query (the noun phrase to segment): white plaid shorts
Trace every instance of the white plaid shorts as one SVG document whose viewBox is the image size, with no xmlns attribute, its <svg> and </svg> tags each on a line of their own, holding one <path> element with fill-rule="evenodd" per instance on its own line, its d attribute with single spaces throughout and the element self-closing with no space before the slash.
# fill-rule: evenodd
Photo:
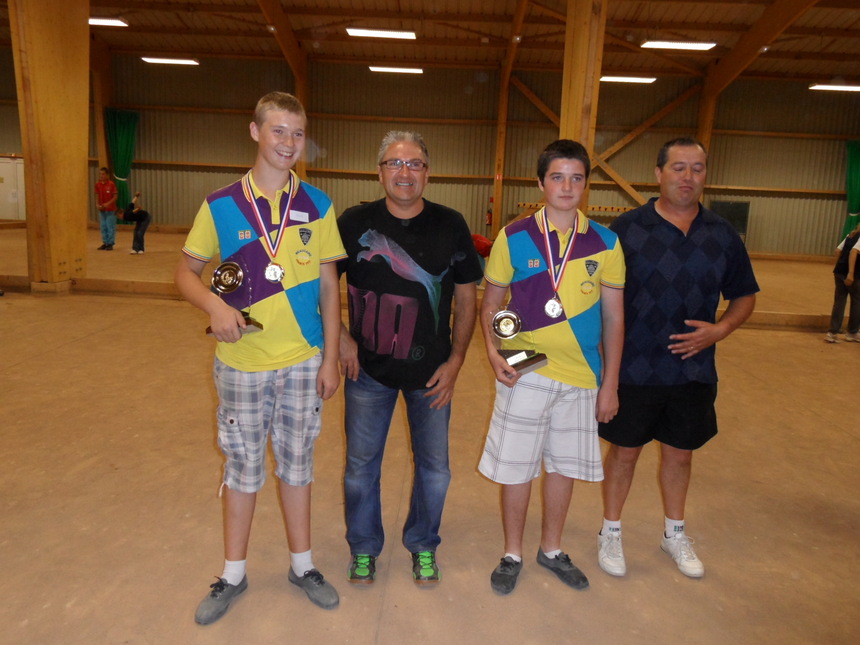
<svg viewBox="0 0 860 645">
<path fill-rule="evenodd" d="M 492 481 L 503 484 L 523 484 L 540 476 L 542 462 L 546 472 L 555 472 L 567 477 L 588 481 L 601 481 L 603 477 L 602 459 L 597 431 L 596 406 L 597 390 L 574 387 L 533 372 L 522 376 L 512 389 L 497 382 L 494 409 L 479 468 L 480 472 Z"/>
<path fill-rule="evenodd" d="M 265 458 L 269 434 L 276 465 L 275 475 L 287 484 L 301 486 L 309 484 L 313 479 L 313 451 L 321 426 L 322 399 L 316 394 L 316 379 L 322 358 L 318 355 L 290 367 L 262 372 L 245 372 L 228 366 L 216 358 L 213 373 L 219 400 L 217 415 L 218 431 L 218 444 L 226 458 L 223 482 L 227 487 L 238 492 L 251 493 L 259 491 L 265 482 Z"/>
</svg>

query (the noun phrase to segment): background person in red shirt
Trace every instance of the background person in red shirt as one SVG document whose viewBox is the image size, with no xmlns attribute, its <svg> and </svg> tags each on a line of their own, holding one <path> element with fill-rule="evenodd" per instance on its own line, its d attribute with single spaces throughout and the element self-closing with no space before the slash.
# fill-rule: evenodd
<svg viewBox="0 0 860 645">
<path fill-rule="evenodd" d="M 95 185 L 96 201 L 99 212 L 102 244 L 97 250 L 112 250 L 115 243 L 116 227 L 117 188 L 114 182 L 110 179 L 108 169 L 102 166 L 99 173 L 99 178 Z"/>
</svg>

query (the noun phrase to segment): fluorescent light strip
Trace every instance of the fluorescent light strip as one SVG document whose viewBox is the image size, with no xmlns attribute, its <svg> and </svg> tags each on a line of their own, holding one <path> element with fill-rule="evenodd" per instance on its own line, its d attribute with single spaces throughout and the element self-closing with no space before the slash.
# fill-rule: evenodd
<svg viewBox="0 0 860 645">
<path fill-rule="evenodd" d="M 831 84 L 822 84 L 811 84 L 809 87 L 810 90 L 820 90 L 839 91 L 860 92 L 860 85 Z"/>
<path fill-rule="evenodd" d="M 414 32 L 387 30 L 364 29 L 352 28 L 346 28 L 348 35 L 355 37 L 365 37 L 380 38 L 399 39 L 416 40 L 416 35 Z"/>
<path fill-rule="evenodd" d="M 663 41 L 646 41 L 641 44 L 641 48 L 660 49 L 683 50 L 698 51 L 707 51 L 715 47 L 717 43 L 685 42 Z"/>
<path fill-rule="evenodd" d="M 419 68 L 411 68 L 389 67 L 370 66 L 369 69 L 373 72 L 395 73 L 416 74 L 423 74 L 423 69 Z"/>
<path fill-rule="evenodd" d="M 92 26 L 121 27 L 128 27 L 128 23 L 124 19 L 114 18 L 88 18 L 88 24 Z"/>
<path fill-rule="evenodd" d="M 602 76 L 599 81 L 605 82 L 628 83 L 650 84 L 656 81 L 656 77 L 643 77 L 621 76 Z"/>
<path fill-rule="evenodd" d="M 143 61 L 148 63 L 161 64 L 188 65 L 194 66 L 199 65 L 199 61 L 195 59 L 158 58 L 149 57 L 142 57 Z"/>
</svg>

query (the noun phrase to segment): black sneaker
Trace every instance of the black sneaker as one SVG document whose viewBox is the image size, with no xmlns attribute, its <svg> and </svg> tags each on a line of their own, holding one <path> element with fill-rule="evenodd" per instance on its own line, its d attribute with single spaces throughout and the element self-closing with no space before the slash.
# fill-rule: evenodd
<svg viewBox="0 0 860 645">
<path fill-rule="evenodd" d="M 351 563 L 348 570 L 348 582 L 355 584 L 372 584 L 375 579 L 375 557 L 367 554 L 353 554 Z"/>
<path fill-rule="evenodd" d="M 551 559 L 545 555 L 540 547 L 537 556 L 537 562 L 550 570 L 565 584 L 575 589 L 586 589 L 589 585 L 589 581 L 583 572 L 572 563 L 568 555 L 563 552 Z"/>
<path fill-rule="evenodd" d="M 103 243 L 101 246 L 97 247 L 97 250 L 106 250 L 107 248 L 107 244 Z"/>
<path fill-rule="evenodd" d="M 114 245 L 112 244 L 110 244 L 105 246 L 104 250 L 110 251 L 114 249 Z"/>
<path fill-rule="evenodd" d="M 230 585 L 225 579 L 221 578 L 210 586 L 212 590 L 199 604 L 195 615 L 195 622 L 201 625 L 212 624 L 223 616 L 227 611 L 234 600 L 246 590 L 248 585 L 247 576 L 244 576 L 238 585 Z"/>
<path fill-rule="evenodd" d="M 507 556 L 501 559 L 500 563 L 494 570 L 491 575 L 491 587 L 497 594 L 506 595 L 512 592 L 516 586 L 523 565 L 522 560 L 518 562 Z"/>
<path fill-rule="evenodd" d="M 303 589 L 312 603 L 324 609 L 335 609 L 339 604 L 339 597 L 337 592 L 331 584 L 325 581 L 324 577 L 316 568 L 305 572 L 302 577 L 298 577 L 291 568 L 289 572 L 289 581 Z"/>
<path fill-rule="evenodd" d="M 424 585 L 435 584 L 439 582 L 441 577 L 438 566 L 435 559 L 435 553 L 431 551 L 423 551 L 421 552 L 412 553 L 413 573 L 414 582 L 418 585 Z"/>
</svg>

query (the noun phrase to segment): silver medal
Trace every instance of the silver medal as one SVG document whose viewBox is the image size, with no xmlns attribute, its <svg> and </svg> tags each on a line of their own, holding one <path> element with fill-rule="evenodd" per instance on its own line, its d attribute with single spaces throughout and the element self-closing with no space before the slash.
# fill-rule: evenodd
<svg viewBox="0 0 860 645">
<path fill-rule="evenodd" d="M 279 264 L 272 262 L 266 266 L 264 274 L 266 280 L 272 283 L 277 283 L 281 282 L 285 274 L 284 268 Z"/>
<path fill-rule="evenodd" d="M 562 304 L 560 302 L 557 297 L 554 297 L 546 303 L 544 308 L 546 315 L 552 318 L 557 318 L 562 314 L 563 310 Z"/>
</svg>

